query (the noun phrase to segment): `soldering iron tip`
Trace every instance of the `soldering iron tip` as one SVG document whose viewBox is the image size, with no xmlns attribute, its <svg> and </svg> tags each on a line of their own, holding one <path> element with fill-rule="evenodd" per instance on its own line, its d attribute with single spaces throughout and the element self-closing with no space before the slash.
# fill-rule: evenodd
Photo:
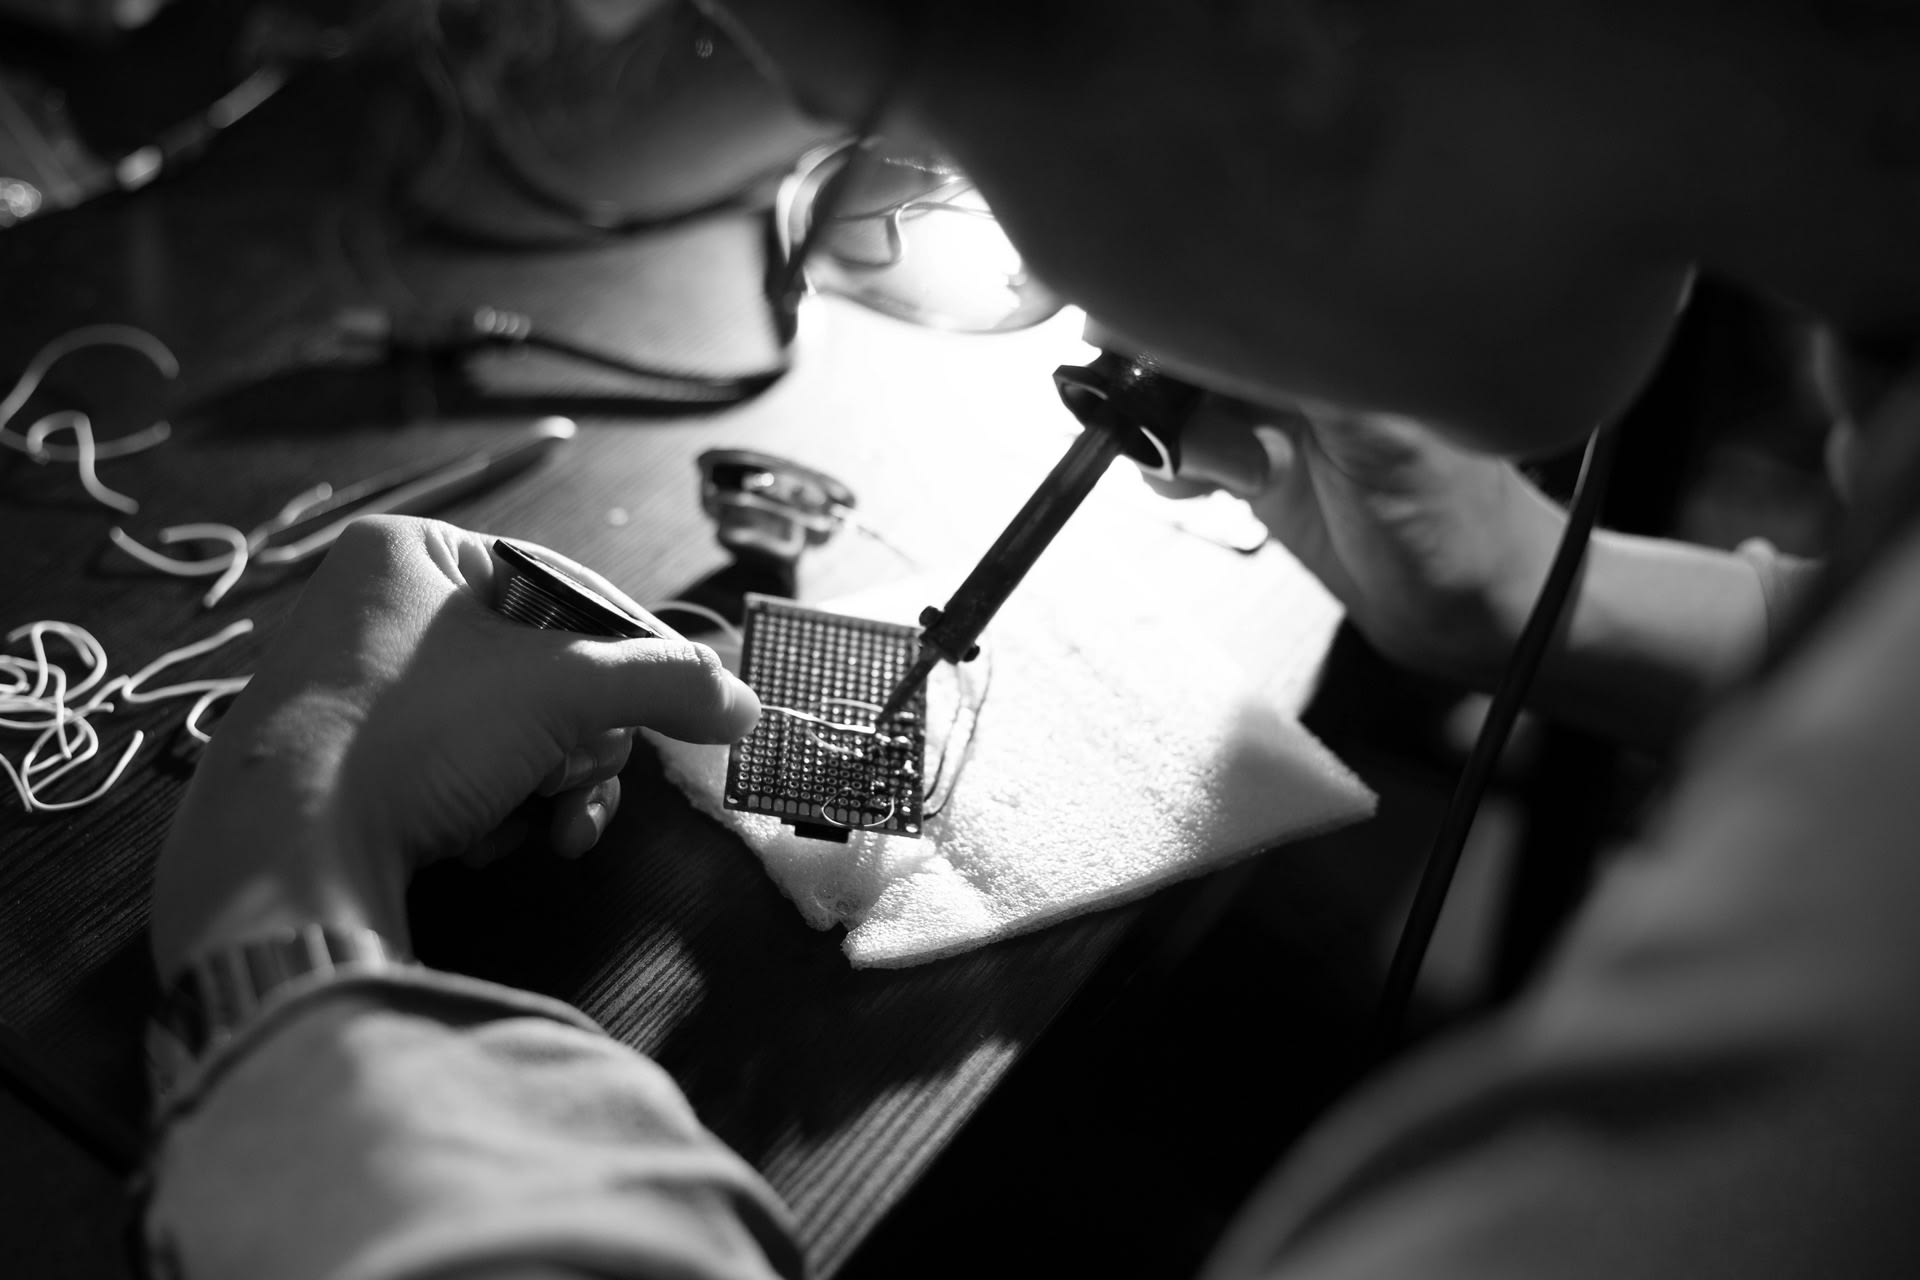
<svg viewBox="0 0 1920 1280">
<path fill-rule="evenodd" d="M 887 724 L 905 711 L 915 695 L 924 684 L 940 657 L 939 653 L 932 648 L 923 645 L 918 658 L 896 685 L 884 704 L 876 720 L 876 724 Z"/>
</svg>

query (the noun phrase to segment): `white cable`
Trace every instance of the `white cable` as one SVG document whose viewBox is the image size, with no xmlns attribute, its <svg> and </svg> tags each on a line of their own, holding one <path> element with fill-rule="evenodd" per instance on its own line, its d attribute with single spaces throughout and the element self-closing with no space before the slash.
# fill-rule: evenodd
<svg viewBox="0 0 1920 1280">
<path fill-rule="evenodd" d="M 170 545 L 183 541 L 204 540 L 225 542 L 229 548 L 225 568 L 203 599 L 203 607 L 210 608 L 217 604 L 240 578 L 246 569 L 251 545 L 249 535 L 235 527 L 216 523 L 196 523 L 168 527 L 158 534 L 161 544 Z"/>
<path fill-rule="evenodd" d="M 210 688 L 201 694 L 187 714 L 183 725 L 187 733 L 203 744 L 211 742 L 211 734 L 200 727 L 200 720 L 217 700 L 236 695 L 248 684 L 250 677 L 238 677 L 218 683 L 224 687 Z"/>
<path fill-rule="evenodd" d="M 103 742 L 94 718 L 114 712 L 114 697 L 130 706 L 172 698 L 195 697 L 183 723 L 188 734 L 202 743 L 211 739 L 199 722 L 219 699 L 233 695 L 247 684 L 249 676 L 229 676 L 186 681 L 150 690 L 142 687 L 164 670 L 211 652 L 254 627 L 244 618 L 205 638 L 164 653 L 130 676 L 107 677 L 109 662 L 103 645 L 85 628 L 51 619 L 18 626 L 6 634 L 7 644 L 27 643 L 31 657 L 0 653 L 0 732 L 32 733 L 34 739 L 17 762 L 0 754 L 0 767 L 27 812 L 54 812 L 81 808 L 106 796 L 125 774 L 146 738 L 144 731 L 136 730 L 102 781 L 83 796 L 57 801 L 42 798 L 48 788 L 101 757 Z M 49 652 L 47 636 L 60 636 L 88 669 L 75 679 Z"/>
<path fill-rule="evenodd" d="M 78 461 L 78 453 L 39 448 L 4 430 L 30 398 L 53 365 L 69 354 L 91 347 L 120 345 L 145 355 L 169 381 L 179 376 L 179 361 L 165 344 L 148 332 L 128 325 L 104 324 L 78 327 L 49 341 L 33 357 L 5 397 L 0 399 L 0 444 L 52 461 Z M 145 430 L 96 448 L 95 457 L 113 457 L 149 448 L 168 437 L 167 423 L 156 423 Z M 133 445 L 128 444 L 137 437 L 148 437 Z"/>
<path fill-rule="evenodd" d="M 225 558 L 203 561 L 186 561 L 157 552 L 140 543 L 116 525 L 109 530 L 109 538 L 113 544 L 134 558 L 159 571 L 179 576 L 208 576 L 223 573 L 229 564 Z"/>
<path fill-rule="evenodd" d="M 117 526 L 109 530 L 109 538 L 115 546 L 149 567 L 174 576 L 191 577 L 219 575 L 202 600 L 203 607 L 211 607 L 218 603 L 245 572 L 253 544 L 252 537 L 233 526 L 215 523 L 195 523 L 164 528 L 158 536 L 163 545 L 198 540 L 218 541 L 226 544 L 225 552 L 205 560 L 190 561 L 167 555 L 147 547 Z"/>
<path fill-rule="evenodd" d="M 51 812 L 73 810 L 92 804 L 113 788 L 125 772 L 144 741 L 144 732 L 136 729 L 132 734 L 127 747 L 111 771 L 95 790 L 81 797 L 65 801 L 53 802 L 42 800 L 34 794 L 30 780 L 21 779 L 22 785 L 31 799 L 33 809 L 42 812 Z"/>
<path fill-rule="evenodd" d="M 30 787 L 48 785 L 98 755 L 100 742 L 98 731 L 86 720 L 77 721 L 80 728 L 81 746 L 76 750 L 69 750 L 64 745 L 58 755 L 42 758 L 40 753 L 56 732 L 56 728 L 50 728 L 40 735 L 22 759 L 21 772 Z M 49 769 L 53 771 L 36 781 L 35 774 Z"/>
<path fill-rule="evenodd" d="M 16 628 L 7 634 L 7 642 L 12 643 L 25 636 L 59 635 L 88 663 L 89 674 L 77 684 L 70 684 L 68 691 L 71 697 L 88 691 L 104 677 L 107 667 L 107 658 L 103 647 L 91 633 L 76 625 L 56 620 L 44 620 Z M 43 642 L 35 638 L 33 643 L 41 664 L 45 665 Z"/>
<path fill-rule="evenodd" d="M 272 536 L 297 522 L 309 511 L 332 496 L 334 491 L 330 483 L 320 482 L 290 499 L 276 514 L 247 533 L 246 542 L 249 552 L 257 550 Z"/>
<path fill-rule="evenodd" d="M 172 428 L 170 422 L 159 420 L 144 428 L 107 440 L 94 439 L 92 449 L 95 460 L 112 460 L 134 455 L 151 449 L 170 439 Z M 77 446 L 56 446 L 42 444 L 37 453 L 32 454 L 37 461 L 72 463 L 79 461 L 80 451 Z"/>
<path fill-rule="evenodd" d="M 682 612 L 708 621 L 732 641 L 738 643 L 742 637 L 741 629 L 722 614 L 711 608 L 688 600 L 672 599 L 653 606 L 650 611 L 656 614 L 674 612 Z"/>
<path fill-rule="evenodd" d="M 254 624 L 250 619 L 239 619 L 208 637 L 173 650 L 160 656 L 132 675 L 124 678 L 125 697 L 129 703 L 148 701 L 169 695 L 165 690 L 141 693 L 139 686 L 166 668 L 213 651 L 239 636 L 251 632 Z"/>
<path fill-rule="evenodd" d="M 97 451 L 90 419 L 86 414 L 71 410 L 61 410 L 47 415 L 35 423 L 28 436 L 30 454 L 35 454 L 46 435 L 59 430 L 68 430 L 75 436 L 77 472 L 82 485 L 91 497 L 103 505 L 127 514 L 136 513 L 140 507 L 136 500 L 109 487 L 99 477 L 96 470 Z"/>
<path fill-rule="evenodd" d="M 0 754 L 0 770 L 4 771 L 8 779 L 13 784 L 24 811 L 30 813 L 36 811 L 33 795 L 20 775 L 10 761 Z"/>
</svg>

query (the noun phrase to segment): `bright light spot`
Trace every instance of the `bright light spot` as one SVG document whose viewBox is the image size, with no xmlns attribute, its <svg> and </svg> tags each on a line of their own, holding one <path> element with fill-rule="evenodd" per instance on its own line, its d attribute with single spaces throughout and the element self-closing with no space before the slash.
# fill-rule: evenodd
<svg viewBox="0 0 1920 1280">
<path fill-rule="evenodd" d="M 936 291 L 958 297 L 973 297 L 994 306 L 993 299 L 1012 292 L 1026 279 L 1023 259 L 992 215 L 957 206 L 916 216 L 905 224 L 909 265 Z"/>
<path fill-rule="evenodd" d="M 0 178 L 0 226 L 30 217 L 40 209 L 43 198 L 41 192 L 31 184 L 21 180 L 9 178 Z"/>
</svg>

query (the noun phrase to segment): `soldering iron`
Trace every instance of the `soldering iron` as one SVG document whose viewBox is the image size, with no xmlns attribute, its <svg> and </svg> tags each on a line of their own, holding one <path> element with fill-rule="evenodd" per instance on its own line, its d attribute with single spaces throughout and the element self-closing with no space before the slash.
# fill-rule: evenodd
<svg viewBox="0 0 1920 1280">
<path fill-rule="evenodd" d="M 977 655 L 980 634 L 1117 457 L 1126 456 L 1152 475 L 1170 479 L 1179 467 L 1180 436 L 1200 397 L 1199 389 L 1168 374 L 1150 357 L 1105 351 L 1088 366 L 1062 365 L 1052 375 L 1062 400 L 1084 429 L 942 609 L 931 605 L 921 615 L 920 654 L 883 706 L 878 722 L 884 723 L 904 709 L 940 661 L 965 662 Z"/>
<path fill-rule="evenodd" d="M 1149 357 L 1104 351 L 1091 365 L 1061 365 L 1053 375 L 1061 399 L 1085 428 L 943 608 L 929 606 L 921 615 L 920 654 L 883 705 L 879 724 L 900 714 L 940 661 L 965 662 L 977 655 L 980 634 L 1117 456 L 1128 456 L 1152 477 L 1175 479 L 1181 463 L 1181 438 L 1201 395 L 1198 389 L 1167 374 Z M 1426 859 L 1414 902 L 1402 927 L 1377 1014 L 1373 1052 L 1385 1056 L 1397 1044 L 1406 1009 L 1480 800 L 1574 587 L 1605 488 L 1618 433 L 1603 427 L 1592 435 L 1569 506 L 1569 519 L 1544 584 L 1515 646 Z"/>
</svg>

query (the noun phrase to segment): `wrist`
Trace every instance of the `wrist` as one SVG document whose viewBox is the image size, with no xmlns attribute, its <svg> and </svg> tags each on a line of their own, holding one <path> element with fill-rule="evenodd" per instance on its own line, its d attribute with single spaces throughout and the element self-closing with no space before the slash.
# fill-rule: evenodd
<svg viewBox="0 0 1920 1280">
<path fill-rule="evenodd" d="M 413 966 L 408 948 L 370 930 L 308 923 L 250 935 L 195 954 L 166 983 L 149 1025 L 147 1039 L 149 1078 L 156 1107 L 163 1111 L 176 1102 L 191 1079 L 203 1083 L 250 1038 L 257 1038 L 278 1014 L 323 988 Z"/>
<path fill-rule="evenodd" d="M 1752 567 L 1735 554 L 1673 541 L 1599 532 L 1591 545 L 1581 591 L 1569 606 L 1570 616 L 1541 673 L 1536 696 L 1542 710 L 1625 743 L 1656 749 L 1668 746 L 1710 694 L 1746 669 L 1765 643 L 1766 603 L 1760 582 Z"/>
<path fill-rule="evenodd" d="M 1480 666 L 1472 682 L 1490 691 L 1502 677 L 1545 586 L 1568 523 L 1567 511 L 1513 470 L 1509 473 L 1504 543 L 1507 550 L 1496 575 L 1489 612 L 1493 639 L 1480 655 Z M 1577 578 L 1565 610 L 1570 612 L 1582 592 L 1584 584 Z"/>
<path fill-rule="evenodd" d="M 1400 629 L 1407 637 L 1406 652 L 1389 654 L 1426 674 L 1490 692 L 1501 679 L 1549 573 L 1552 559 L 1566 526 L 1565 511 L 1510 468 L 1501 469 L 1492 501 L 1482 501 L 1479 517 L 1463 535 L 1479 543 L 1459 559 L 1471 570 L 1453 581 L 1436 581 Z"/>
<path fill-rule="evenodd" d="M 404 886 L 383 884 L 352 869 L 353 860 L 330 851 L 275 844 L 272 833 L 265 833 L 251 849 L 190 848 L 170 842 L 156 878 L 151 925 L 151 942 L 155 970 L 163 982 L 172 979 L 197 957 L 252 940 L 314 924 L 349 930 L 372 930 L 405 951 L 411 947 L 404 909 Z"/>
<path fill-rule="evenodd" d="M 258 727 L 226 724 L 202 760 L 172 825 L 155 872 L 151 934 L 156 969 L 165 980 L 198 954 L 261 934 L 312 923 L 373 930 L 406 946 L 405 860 L 375 846 L 339 802 L 337 753 L 324 727 L 327 719 L 310 708 L 273 718 L 296 731 L 290 735 L 270 721 Z"/>
</svg>

